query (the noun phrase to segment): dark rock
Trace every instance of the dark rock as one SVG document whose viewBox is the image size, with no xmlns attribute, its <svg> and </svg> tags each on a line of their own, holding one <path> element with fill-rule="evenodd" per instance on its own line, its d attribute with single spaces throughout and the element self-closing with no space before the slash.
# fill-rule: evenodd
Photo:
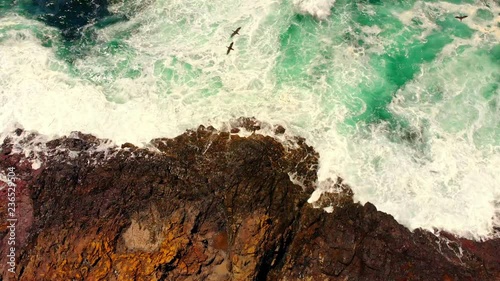
<svg viewBox="0 0 500 281">
<path fill-rule="evenodd" d="M 19 179 L 16 193 L 20 220 L 17 225 L 19 241 L 16 245 L 16 265 L 14 275 L 6 270 L 7 238 L 5 182 L 0 181 L 0 241 L 0 271 L 4 280 L 123 280 L 498 280 L 500 276 L 499 240 L 476 242 L 451 236 L 439 238 L 427 231 L 417 230 L 413 233 L 368 202 L 363 206 L 353 202 L 351 189 L 339 179 L 330 183 L 340 193 L 323 195 L 318 203 L 322 206 L 335 206 L 333 214 L 306 204 L 316 181 L 318 154 L 300 138 L 296 139 L 298 149 L 286 149 L 273 138 L 255 134 L 245 138 L 201 126 L 172 139 L 161 138 L 150 141 L 156 151 L 124 145 L 133 149 L 112 149 L 105 151 L 96 148 L 107 141 L 80 133 L 48 142 L 41 169 L 33 171 L 24 154 L 14 154 L 7 139 L 2 143 L 0 157 L 0 171 L 13 166 Z M 300 180 L 302 186 L 292 184 L 289 174 Z M 250 122 L 246 125 L 251 129 L 257 126 Z"/>
<path fill-rule="evenodd" d="M 19 136 L 22 134 L 23 130 L 19 128 L 15 130 L 15 133 L 18 137 Z"/>
<path fill-rule="evenodd" d="M 73 39 L 79 36 L 82 27 L 96 20 L 104 17 L 110 14 L 107 8 L 108 4 L 108 0 L 32 0 L 38 8 L 34 12 L 39 18 L 48 24 L 61 29 L 63 36 L 69 39 Z"/>
<path fill-rule="evenodd" d="M 122 144 L 121 147 L 123 149 L 127 148 L 132 149 L 137 149 L 138 147 L 132 144 L 127 142 L 127 143 Z"/>
<path fill-rule="evenodd" d="M 232 121 L 231 124 L 231 125 L 233 128 L 237 127 L 241 127 L 247 130 L 247 131 L 254 132 L 261 129 L 261 122 L 254 118 L 247 118 L 241 117 L 237 119 Z"/>
<path fill-rule="evenodd" d="M 280 135 L 285 133 L 285 128 L 283 126 L 279 125 L 277 126 L 276 126 L 275 130 L 275 134 Z"/>
</svg>

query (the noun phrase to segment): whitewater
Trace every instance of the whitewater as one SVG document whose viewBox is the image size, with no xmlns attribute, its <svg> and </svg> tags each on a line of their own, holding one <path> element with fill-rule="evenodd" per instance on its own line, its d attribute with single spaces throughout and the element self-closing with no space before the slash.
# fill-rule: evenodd
<svg viewBox="0 0 500 281">
<path fill-rule="evenodd" d="M 110 14 L 84 25 L 78 38 L 65 38 L 57 27 L 40 20 L 31 0 L 10 1 L 0 0 L 0 140 L 6 139 L 16 126 L 41 133 L 49 139 L 79 131 L 110 139 L 116 144 L 130 142 L 140 146 L 157 137 L 174 137 L 201 124 L 222 128 L 231 120 L 243 116 L 254 117 L 264 122 L 283 125 L 289 135 L 300 135 L 320 153 L 318 185 L 309 202 L 315 201 L 322 192 L 334 191 L 329 180 L 340 176 L 352 187 L 356 201 L 370 202 L 410 229 L 442 230 L 477 240 L 499 237 L 500 215 L 500 5 L 494 1 L 443 1 L 257 0 L 253 1 L 155 0 L 114 1 L 108 8 Z M 240 35 L 230 38 L 231 31 L 241 26 Z M 226 56 L 226 48 L 232 41 L 235 50 Z M 461 22 L 453 17 L 464 14 L 469 16 Z"/>
</svg>

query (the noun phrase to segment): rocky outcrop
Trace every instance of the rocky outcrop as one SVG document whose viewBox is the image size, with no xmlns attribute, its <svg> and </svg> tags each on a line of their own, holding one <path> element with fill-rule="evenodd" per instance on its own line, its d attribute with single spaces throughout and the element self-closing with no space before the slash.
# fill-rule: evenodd
<svg viewBox="0 0 500 281">
<path fill-rule="evenodd" d="M 227 128 L 227 133 L 202 126 L 172 139 L 154 139 L 149 148 L 139 148 L 127 143 L 121 148 L 101 149 L 103 140 L 79 133 L 41 144 L 46 152 L 41 158 L 42 166 L 35 170 L 26 159 L 35 156 L 22 153 L 7 139 L 0 149 L 0 171 L 14 168 L 16 176 L 16 201 L 15 250 L 16 256 L 14 272 L 10 274 L 8 262 L 10 228 L 7 219 L 7 181 L 0 181 L 0 243 L 0 270 L 3 280 L 499 280 L 500 266 L 498 239 L 482 243 L 450 237 L 439 238 L 429 232 L 418 230 L 412 233 L 369 203 L 363 206 L 352 202 L 351 190 L 339 179 L 331 184 L 337 186 L 341 193 L 324 195 L 320 200 L 323 205 L 335 205 L 333 214 L 314 208 L 307 203 L 315 183 L 318 155 L 303 139 L 297 138 L 284 145 L 272 138 L 255 133 L 246 138 L 230 133 L 235 128 Z M 259 131 L 260 127 L 257 121 L 244 119 L 239 130 Z M 19 130 L 18 136 L 32 141 L 35 137 Z M 284 133 L 283 127 L 276 127 L 277 133 Z"/>
</svg>

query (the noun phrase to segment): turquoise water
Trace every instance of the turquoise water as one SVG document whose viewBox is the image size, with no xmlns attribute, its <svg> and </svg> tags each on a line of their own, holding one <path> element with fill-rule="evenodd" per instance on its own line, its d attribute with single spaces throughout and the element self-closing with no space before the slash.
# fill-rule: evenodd
<svg viewBox="0 0 500 281">
<path fill-rule="evenodd" d="M 289 133 L 304 136 L 321 154 L 318 191 L 331 191 L 326 179 L 341 176 L 352 185 L 357 201 L 370 201 L 411 229 L 418 227 L 442 229 L 475 239 L 492 237 L 493 227 L 499 225 L 500 199 L 500 21 L 498 4 L 493 1 L 311 1 L 178 1 L 114 1 L 103 11 L 85 14 L 85 19 L 63 23 L 46 16 L 47 12 L 28 0 L 12 1 L 0 0 L 0 87 L 1 123 L 8 127 L 15 123 L 50 136 L 65 134 L 74 130 L 80 130 L 120 142 L 144 143 L 154 137 L 175 135 L 200 124 L 213 124 L 220 127 L 232 118 L 253 115 L 264 122 L 285 124 Z M 230 43 L 229 33 L 240 25 L 240 34 L 233 38 L 235 50 L 228 56 L 225 49 Z M 469 16 L 461 22 L 453 17 L 461 14 Z"/>
</svg>

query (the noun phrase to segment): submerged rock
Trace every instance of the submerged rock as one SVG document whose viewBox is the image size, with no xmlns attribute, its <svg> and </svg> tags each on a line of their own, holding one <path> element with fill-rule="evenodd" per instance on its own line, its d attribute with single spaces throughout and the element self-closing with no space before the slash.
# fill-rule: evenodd
<svg viewBox="0 0 500 281">
<path fill-rule="evenodd" d="M 59 28 L 65 38 L 72 39 L 78 37 L 80 34 L 81 28 L 90 23 L 109 15 L 107 0 L 32 0 L 37 7 L 36 13 L 41 20 L 52 26 Z"/>
<path fill-rule="evenodd" d="M 8 272 L 7 258 L 9 229 L 6 224 L 6 183 L 0 180 L 0 241 L 0 271 L 4 280 L 408 280 L 498 280 L 500 274 L 499 257 L 491 254 L 500 243 L 496 240 L 480 243 L 451 237 L 444 239 L 425 231 L 410 232 L 388 215 L 378 211 L 370 202 L 363 206 L 352 201 L 352 191 L 340 179 L 334 182 L 343 193 L 324 195 L 320 200 L 321 204 L 334 206 L 333 214 L 314 208 L 307 202 L 315 183 L 318 154 L 300 138 L 286 148 L 274 139 L 256 133 L 244 138 L 234 134 L 200 126 L 197 130 L 187 132 L 173 139 L 154 139 L 148 149 L 128 145 L 102 150 L 99 145 L 106 142 L 89 135 L 77 134 L 47 143 L 41 167 L 35 171 L 26 159 L 7 139 L 0 150 L 0 170 L 15 169 L 18 184 L 16 192 L 18 224 L 17 229 L 15 274 Z M 251 132 L 259 129 L 252 125 L 247 127 Z"/>
</svg>

